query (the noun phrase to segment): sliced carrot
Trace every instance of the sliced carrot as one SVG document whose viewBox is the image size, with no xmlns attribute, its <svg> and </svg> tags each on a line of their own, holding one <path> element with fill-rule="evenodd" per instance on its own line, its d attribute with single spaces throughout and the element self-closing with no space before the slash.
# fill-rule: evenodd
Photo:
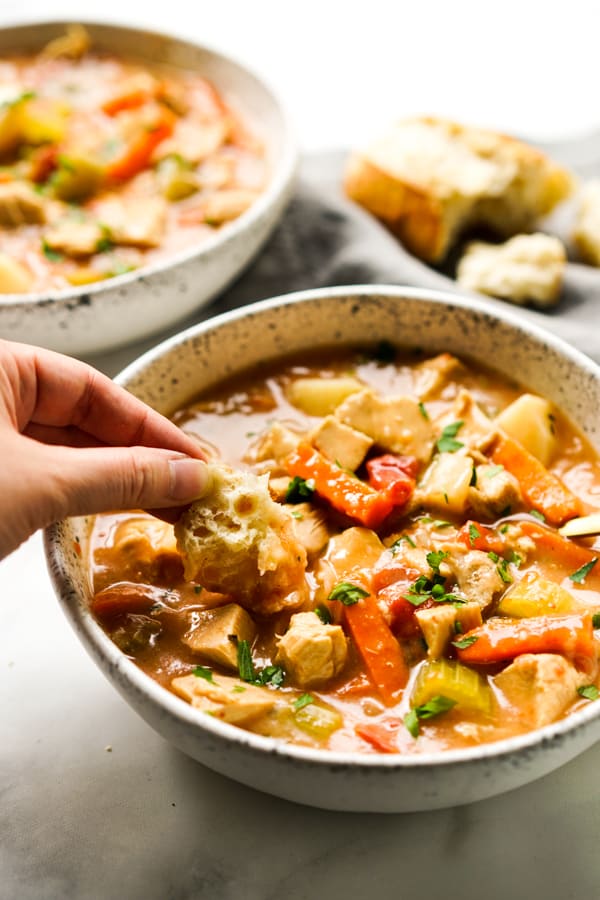
<svg viewBox="0 0 600 900">
<path fill-rule="evenodd" d="M 501 534 L 492 528 L 481 523 L 469 520 L 462 526 L 457 535 L 457 539 L 463 543 L 470 549 L 480 550 L 486 552 L 492 552 L 502 556 L 506 549 L 506 544 Z"/>
<path fill-rule="evenodd" d="M 108 99 L 101 107 L 103 112 L 112 117 L 123 111 L 139 108 L 151 99 L 151 94 L 147 89 L 141 88 L 132 88 L 131 90 L 122 93 Z"/>
<path fill-rule="evenodd" d="M 564 537 L 554 530 L 533 522 L 519 522 L 520 530 L 535 542 L 537 555 L 561 568 L 566 576 L 572 575 L 584 566 L 588 565 L 598 558 L 600 554 L 569 539 Z M 600 561 L 597 565 L 591 567 L 583 585 L 586 588 L 600 591 Z"/>
<path fill-rule="evenodd" d="M 545 616 L 518 620 L 501 618 L 492 618 L 483 625 L 471 630 L 461 637 L 462 642 L 474 637 L 470 645 L 457 650 L 458 658 L 464 663 L 485 665 L 507 661 L 526 653 L 559 653 L 570 659 L 580 668 L 590 673 L 595 673 L 597 655 L 591 615 L 586 613 L 581 615 Z"/>
<path fill-rule="evenodd" d="M 369 528 L 377 528 L 394 509 L 406 502 L 405 490 L 400 491 L 402 497 L 398 498 L 398 488 L 395 482 L 379 492 L 364 482 L 350 474 L 328 459 L 307 443 L 301 443 L 286 461 L 286 467 L 290 475 L 313 481 L 317 493 L 326 500 L 337 510 Z"/>
<path fill-rule="evenodd" d="M 506 435 L 499 435 L 492 449 L 491 458 L 497 464 L 501 465 L 517 478 L 525 501 L 533 508 L 541 512 L 549 523 L 557 526 L 582 513 L 583 509 L 581 501 L 569 490 L 557 476 L 544 467 L 540 461 L 516 441 Z"/>
<path fill-rule="evenodd" d="M 376 600 L 371 594 L 344 608 L 345 620 L 354 642 L 364 662 L 366 668 L 385 704 L 392 705 L 397 702 L 408 681 L 409 671 L 400 646 L 384 618 Z"/>
<path fill-rule="evenodd" d="M 127 144 L 122 154 L 107 166 L 106 174 L 111 181 L 124 181 L 133 177 L 150 165 L 153 153 L 157 146 L 173 133 L 175 119 L 174 115 L 165 109 L 152 127 L 148 127 L 138 132 L 131 142 Z"/>
<path fill-rule="evenodd" d="M 399 749 L 397 737 L 399 729 L 402 723 L 399 718 L 389 718 L 378 722 L 359 724 L 355 725 L 355 733 L 364 740 L 373 746 L 376 751 L 387 753 L 398 753 Z"/>
<path fill-rule="evenodd" d="M 410 582 L 399 581 L 384 588 L 377 595 L 377 604 L 384 604 L 388 611 L 388 615 L 393 633 L 403 639 L 408 639 L 421 635 L 421 630 L 415 615 L 417 607 L 409 601 L 406 597 L 414 580 Z M 424 609 L 436 605 L 434 600 L 426 600 L 417 608 Z"/>
</svg>

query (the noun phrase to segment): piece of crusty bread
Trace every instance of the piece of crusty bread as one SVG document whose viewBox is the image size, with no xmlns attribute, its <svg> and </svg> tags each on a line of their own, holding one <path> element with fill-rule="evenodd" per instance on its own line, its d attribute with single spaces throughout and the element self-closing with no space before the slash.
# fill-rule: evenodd
<svg viewBox="0 0 600 900">
<path fill-rule="evenodd" d="M 457 282 L 468 289 L 521 304 L 531 301 L 542 307 L 553 307 L 560 297 L 567 258 L 564 246 L 558 238 L 540 233 L 525 235 L 518 235 L 499 245 L 482 242 L 473 242 L 468 245 L 457 267 Z"/>
<path fill-rule="evenodd" d="M 306 595 L 305 569 L 307 560 L 305 548 L 298 542 L 291 513 L 271 498 L 268 487 L 268 475 L 257 476 L 249 472 L 236 471 L 222 464 L 212 462 L 208 464 L 210 483 L 208 492 L 186 510 L 175 526 L 178 549 L 184 558 L 185 578 L 196 581 L 207 589 L 230 595 L 242 605 L 261 614 L 270 614 L 285 608 L 301 607 Z"/>
<path fill-rule="evenodd" d="M 583 185 L 579 199 L 579 203 L 573 235 L 573 241 L 582 259 L 591 265 L 600 266 L 600 179 L 593 179 Z"/>
<path fill-rule="evenodd" d="M 412 253 L 429 262 L 440 262 L 465 229 L 477 224 L 490 227 L 502 238 L 531 229 L 537 220 L 548 213 L 572 191 L 572 176 L 539 151 L 516 139 L 490 131 L 463 126 L 446 120 L 424 117 L 400 122 L 363 151 L 352 154 L 346 168 L 344 185 L 347 195 L 377 217 L 395 233 Z"/>
</svg>

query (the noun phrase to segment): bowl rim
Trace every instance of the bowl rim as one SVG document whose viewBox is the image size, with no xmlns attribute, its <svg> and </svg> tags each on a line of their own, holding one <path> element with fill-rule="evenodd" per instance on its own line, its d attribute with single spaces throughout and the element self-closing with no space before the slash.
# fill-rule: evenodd
<svg viewBox="0 0 600 900">
<path fill-rule="evenodd" d="M 144 672 L 111 641 L 74 589 L 61 556 L 59 534 L 60 523 L 53 523 L 44 530 L 44 548 L 50 576 L 59 599 L 69 619 L 93 656 L 98 659 L 104 658 L 109 669 L 123 676 L 137 692 L 171 719 L 202 730 L 259 754 L 273 755 L 306 764 L 339 768 L 402 770 L 452 767 L 501 759 L 541 747 L 550 747 L 600 718 L 600 704 L 591 703 L 559 720 L 537 729 L 497 741 L 459 749 L 410 754 L 362 753 L 355 751 L 334 751 L 302 746 L 256 734 L 206 715 L 169 691 Z M 552 349 L 600 381 L 600 365 L 565 341 L 536 324 L 519 318 L 515 312 L 488 308 L 485 301 L 446 291 L 387 284 L 358 284 L 304 290 L 281 295 L 231 310 L 193 325 L 159 343 L 128 365 L 116 376 L 115 381 L 123 386 L 166 353 L 196 336 L 252 315 L 298 303 L 341 298 L 385 297 L 396 300 L 417 300 L 433 306 L 451 306 L 501 321 Z"/>
<path fill-rule="evenodd" d="M 280 197 L 284 195 L 296 172 L 299 158 L 299 150 L 295 127 L 291 115 L 277 90 L 266 77 L 257 74 L 251 66 L 210 45 L 191 40 L 173 31 L 147 28 L 108 19 L 89 19 L 82 17 L 67 19 L 60 17 L 11 22 L 2 28 L 3 33 L 14 32 L 17 40 L 19 31 L 39 28 L 70 25 L 76 22 L 90 28 L 111 28 L 132 36 L 143 34 L 201 51 L 252 80 L 271 101 L 279 116 L 281 124 L 280 134 L 281 148 L 271 172 L 267 186 L 247 210 L 214 234 L 209 236 L 198 245 L 184 248 L 162 259 L 129 272 L 87 285 L 18 294 L 0 294 L 0 310 L 38 304 L 47 305 L 74 300 L 82 296 L 96 296 L 162 273 L 204 255 L 208 256 L 252 228 Z"/>
</svg>

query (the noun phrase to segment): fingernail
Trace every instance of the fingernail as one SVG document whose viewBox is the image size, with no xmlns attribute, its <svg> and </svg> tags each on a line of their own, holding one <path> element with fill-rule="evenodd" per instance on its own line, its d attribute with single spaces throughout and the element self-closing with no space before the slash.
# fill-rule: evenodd
<svg viewBox="0 0 600 900">
<path fill-rule="evenodd" d="M 206 493 L 209 479 L 206 464 L 201 461 L 189 458 L 169 459 L 170 477 L 170 486 L 169 495 L 171 499 L 181 502 L 191 502 Z"/>
</svg>

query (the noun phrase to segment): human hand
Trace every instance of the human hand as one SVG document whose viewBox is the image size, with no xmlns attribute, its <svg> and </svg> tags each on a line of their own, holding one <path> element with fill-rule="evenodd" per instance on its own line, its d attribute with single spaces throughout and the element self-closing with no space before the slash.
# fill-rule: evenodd
<svg viewBox="0 0 600 900">
<path fill-rule="evenodd" d="M 0 559 L 12 551 L 36 530 L 66 516 L 89 514 L 114 509 L 142 508 L 147 509 L 180 506 L 202 495 L 207 484 L 201 449 L 175 425 L 91 367 L 68 357 L 29 345 L 0 341 L 0 493 L 3 511 L 0 520 Z"/>
</svg>

